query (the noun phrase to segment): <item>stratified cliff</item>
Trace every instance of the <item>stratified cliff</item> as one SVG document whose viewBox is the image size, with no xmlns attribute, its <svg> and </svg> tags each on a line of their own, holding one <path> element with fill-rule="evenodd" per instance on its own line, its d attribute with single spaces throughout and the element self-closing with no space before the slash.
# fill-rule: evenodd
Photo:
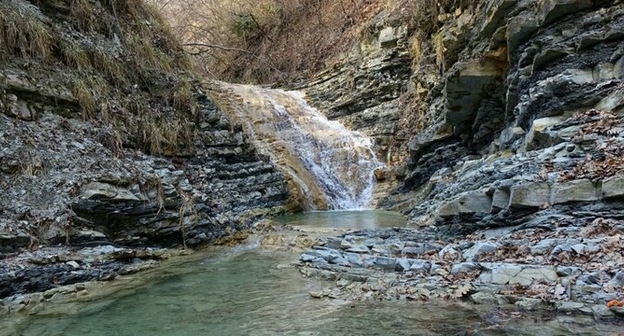
<svg viewBox="0 0 624 336">
<path fill-rule="evenodd" d="M 355 243 L 390 236 L 339 267 L 323 261 L 324 255 L 301 256 L 315 268 L 350 273 L 349 267 L 367 267 L 373 263 L 384 271 L 404 274 L 410 285 L 386 286 L 372 297 L 391 298 L 432 283 L 471 287 L 465 294 L 484 291 L 471 299 L 477 303 L 515 303 L 520 308 L 535 309 L 544 302 L 560 311 L 593 314 L 599 318 L 612 316 L 603 303 L 622 296 L 624 185 L 624 119 L 624 3 L 620 1 L 562 0 L 493 0 L 474 2 L 445 2 L 432 13 L 439 30 L 380 18 L 373 42 L 367 52 L 356 51 L 346 62 L 331 69 L 305 88 L 315 105 L 327 108 L 328 115 L 378 138 L 381 150 L 388 154 L 388 163 L 399 163 L 393 172 L 399 186 L 380 203 L 380 207 L 403 212 L 418 231 L 372 233 L 364 231 L 339 237 L 340 249 L 323 252 L 332 258 L 349 257 Z M 567 300 L 582 302 L 566 305 Z"/>
<path fill-rule="evenodd" d="M 182 49 L 155 10 L 138 0 L 120 1 L 97 0 L 47 1 L 6 0 L 0 3 L 0 251 L 7 258 L 22 249 L 36 250 L 60 243 L 79 247 L 111 244 L 120 247 L 173 246 L 195 246 L 247 228 L 254 220 L 283 210 L 288 191 L 283 175 L 269 162 L 258 155 L 240 126 L 232 123 L 212 101 L 197 79 Z M 41 291 L 56 285 L 104 277 L 89 270 L 91 263 L 77 259 L 76 267 L 68 267 L 52 250 L 47 261 L 31 262 L 57 270 L 30 269 L 23 270 L 9 262 L 0 265 L 1 296 L 24 291 Z M 131 251 L 119 260 L 130 261 L 135 254 Z"/>
</svg>

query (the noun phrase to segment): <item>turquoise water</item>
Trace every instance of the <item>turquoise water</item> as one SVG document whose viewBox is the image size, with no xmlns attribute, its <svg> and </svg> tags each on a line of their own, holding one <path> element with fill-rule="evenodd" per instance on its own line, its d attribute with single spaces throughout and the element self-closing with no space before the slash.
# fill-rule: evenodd
<svg viewBox="0 0 624 336">
<path fill-rule="evenodd" d="M 41 314 L 29 317 L 10 329 L 0 330 L 0 334 L 15 335 L 118 336 L 153 335 L 193 336 L 198 335 L 423 335 L 611 335 L 619 330 L 617 326 L 596 323 L 590 318 L 581 317 L 548 319 L 541 317 L 519 318 L 497 308 L 477 307 L 468 304 L 378 303 L 351 303 L 337 300 L 309 298 L 309 291 L 321 289 L 325 284 L 316 279 L 304 279 L 290 263 L 297 259 L 297 253 L 290 251 L 277 252 L 263 249 L 259 244 L 253 243 L 217 254 L 207 253 L 205 257 L 173 266 L 152 279 L 148 285 L 120 292 L 103 300 L 78 304 L 70 312 Z M 292 217 L 292 222 L 311 226 L 322 225 L 337 214 L 318 213 Z M 378 213 L 360 213 L 375 218 Z"/>
<path fill-rule="evenodd" d="M 309 212 L 285 216 L 277 219 L 276 221 L 282 224 L 298 227 L 345 229 L 368 229 L 394 227 L 404 227 L 407 223 L 407 219 L 396 212 L 364 210 L 366 211 L 337 211 L 315 212 Z"/>
</svg>

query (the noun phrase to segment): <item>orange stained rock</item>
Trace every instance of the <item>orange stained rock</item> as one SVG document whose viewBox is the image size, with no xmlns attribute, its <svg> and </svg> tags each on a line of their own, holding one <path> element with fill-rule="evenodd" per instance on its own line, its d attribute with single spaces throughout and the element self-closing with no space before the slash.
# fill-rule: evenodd
<svg viewBox="0 0 624 336">
<path fill-rule="evenodd" d="M 607 303 L 607 307 L 612 307 L 616 306 L 619 307 L 623 307 L 624 305 L 624 301 L 612 300 Z"/>
</svg>

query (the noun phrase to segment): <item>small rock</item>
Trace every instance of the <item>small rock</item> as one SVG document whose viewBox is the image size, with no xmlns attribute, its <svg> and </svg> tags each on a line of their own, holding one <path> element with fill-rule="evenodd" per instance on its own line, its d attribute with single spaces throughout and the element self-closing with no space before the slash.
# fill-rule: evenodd
<svg viewBox="0 0 624 336">
<path fill-rule="evenodd" d="M 72 260 L 73 261 L 69 261 L 65 263 L 75 269 L 81 268 L 80 267 L 80 266 L 77 262 Z"/>
<path fill-rule="evenodd" d="M 528 311 L 535 311 L 546 307 L 546 304 L 540 299 L 529 298 L 525 298 L 518 301 L 516 301 L 514 305 L 519 309 L 521 310 Z"/>
<path fill-rule="evenodd" d="M 480 255 L 487 253 L 495 252 L 499 246 L 495 242 L 490 242 L 484 241 L 486 242 L 479 242 L 475 243 L 472 247 L 467 250 L 463 252 L 463 257 L 468 261 L 478 261 Z"/>
<path fill-rule="evenodd" d="M 451 269 L 451 274 L 456 275 L 463 273 L 466 273 L 478 270 L 481 268 L 476 264 L 471 262 L 463 262 L 465 263 L 454 264 Z"/>
<path fill-rule="evenodd" d="M 320 299 L 324 297 L 325 295 L 326 294 L 322 291 L 310 291 L 309 294 L 312 298 Z"/>
<path fill-rule="evenodd" d="M 395 270 L 399 272 L 403 272 L 409 270 L 410 270 L 411 266 L 410 261 L 405 258 L 401 258 L 397 260 Z"/>
<path fill-rule="evenodd" d="M 497 305 L 498 303 L 498 299 L 494 294 L 482 292 L 478 292 L 471 295 L 471 297 L 472 301 L 476 304 L 480 304 Z"/>
</svg>

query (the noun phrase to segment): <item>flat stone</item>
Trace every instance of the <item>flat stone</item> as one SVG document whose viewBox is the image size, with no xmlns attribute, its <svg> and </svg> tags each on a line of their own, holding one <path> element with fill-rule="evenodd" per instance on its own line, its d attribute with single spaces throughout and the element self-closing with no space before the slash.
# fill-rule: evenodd
<svg viewBox="0 0 624 336">
<path fill-rule="evenodd" d="M 396 258 L 384 257 L 377 257 L 374 263 L 376 267 L 387 270 L 395 270 L 396 266 L 397 260 Z"/>
<path fill-rule="evenodd" d="M 411 266 L 411 264 L 409 260 L 405 258 L 401 258 L 396 261 L 395 271 L 402 272 L 410 270 Z"/>
<path fill-rule="evenodd" d="M 347 252 L 358 253 L 370 253 L 370 251 L 368 247 L 364 245 L 356 245 L 358 246 L 353 246 L 349 248 L 346 250 Z"/>
<path fill-rule="evenodd" d="M 410 271 L 417 273 L 428 273 L 431 268 L 431 262 L 430 262 L 426 260 L 413 260 L 410 269 Z"/>
<path fill-rule="evenodd" d="M 362 260 L 360 255 L 355 253 L 345 253 L 344 257 L 345 257 L 350 264 L 356 267 L 364 267 L 364 263 Z"/>
<path fill-rule="evenodd" d="M 455 275 L 463 273 L 466 273 L 478 270 L 481 268 L 476 264 L 471 262 L 463 262 L 465 263 L 454 264 L 451 269 L 451 274 Z"/>
<path fill-rule="evenodd" d="M 437 215 L 443 218 L 460 215 L 481 214 L 486 214 L 490 213 L 492 206 L 492 199 L 483 191 L 475 191 L 462 194 L 461 196 L 454 200 L 444 203 L 438 210 Z"/>
<path fill-rule="evenodd" d="M 499 139 L 501 145 L 507 146 L 524 136 L 526 132 L 520 127 L 515 126 L 517 127 L 509 127 L 502 131 L 500 136 Z"/>
<path fill-rule="evenodd" d="M 594 316 L 597 320 L 605 319 L 609 319 L 614 317 L 614 312 L 609 309 L 610 308 L 605 305 L 607 304 L 600 304 L 596 305 L 593 305 L 591 308 L 592 311 Z"/>
<path fill-rule="evenodd" d="M 515 55 L 516 48 L 525 42 L 539 29 L 540 25 L 537 18 L 530 11 L 526 11 L 520 16 L 509 18 L 506 34 L 509 56 Z M 508 58 L 512 60 L 513 56 Z"/>
<path fill-rule="evenodd" d="M 581 10 L 586 9 L 592 7 L 594 1 L 590 0 L 543 0 L 540 2 L 539 15 L 543 25 L 549 24 L 557 19 L 569 14 L 577 12 Z"/>
<path fill-rule="evenodd" d="M 82 192 L 81 196 L 86 199 L 96 200 L 97 199 L 114 200 L 123 201 L 121 200 L 132 201 L 139 201 L 139 198 L 132 194 L 129 190 L 105 183 L 95 182 L 91 182 L 82 188 Z"/>
<path fill-rule="evenodd" d="M 555 304 L 556 310 L 562 313 L 581 313 L 585 311 L 585 304 L 579 302 L 561 301 L 557 301 Z"/>
<path fill-rule="evenodd" d="M 548 131 L 548 128 L 557 124 L 565 120 L 561 117 L 548 117 L 534 120 L 531 127 L 525 137 L 525 150 L 527 151 L 545 148 L 552 146 L 561 141 L 556 136 L 554 133 Z"/>
<path fill-rule="evenodd" d="M 559 204 L 571 202 L 590 201 L 596 201 L 600 199 L 600 190 L 588 179 L 582 179 L 580 180 L 576 180 L 563 183 L 555 183 L 552 188 L 553 195 L 551 204 Z"/>
<path fill-rule="evenodd" d="M 69 261 L 65 263 L 75 269 L 80 268 L 80 266 L 77 262 L 72 260 L 73 261 Z"/>
<path fill-rule="evenodd" d="M 515 306 L 519 309 L 526 311 L 535 311 L 540 309 L 546 307 L 545 303 L 540 299 L 528 298 L 524 298 L 514 303 Z"/>
<path fill-rule="evenodd" d="M 558 278 L 555 267 L 551 267 L 545 266 L 547 267 L 525 268 L 523 269 L 509 281 L 509 284 L 517 284 L 525 286 L 529 285 L 535 281 L 545 281 L 551 283 L 557 280 Z"/>
<path fill-rule="evenodd" d="M 379 35 L 379 43 L 381 48 L 391 48 L 395 46 L 396 46 L 398 38 L 399 38 L 395 32 L 395 28 L 393 27 L 387 27 L 383 29 L 382 29 Z"/>
<path fill-rule="evenodd" d="M 497 250 L 498 246 L 496 243 L 492 242 L 484 241 L 476 242 L 472 247 L 468 249 L 463 252 L 463 257 L 468 261 L 478 261 L 480 255 L 487 253 L 493 252 Z"/>
<path fill-rule="evenodd" d="M 624 175 L 616 175 L 605 180 L 602 184 L 602 196 L 605 198 L 615 198 L 624 196 Z"/>
<path fill-rule="evenodd" d="M 542 240 L 533 246 L 529 247 L 531 254 L 545 254 L 546 252 L 554 250 L 556 246 L 569 245 L 574 245 L 579 243 L 580 241 L 576 239 L 554 238 L 551 238 Z"/>
<path fill-rule="evenodd" d="M 510 207 L 515 208 L 537 208 L 549 203 L 550 199 L 550 186 L 546 183 L 532 182 L 511 186 L 510 203 Z"/>
<path fill-rule="evenodd" d="M 503 285 L 507 284 L 517 275 L 522 271 L 522 267 L 518 266 L 503 266 L 492 269 L 491 273 L 486 273 L 481 275 L 480 279 L 485 282 L 491 282 L 492 284 Z"/>
<path fill-rule="evenodd" d="M 301 256 L 300 254 L 299 260 L 303 262 L 312 262 L 316 260 L 316 259 L 320 259 L 323 260 L 317 256 L 316 256 L 308 254 L 302 254 Z"/>
<path fill-rule="evenodd" d="M 471 300 L 476 304 L 480 304 L 478 305 L 485 304 L 494 306 L 499 304 L 498 298 L 494 295 L 494 294 L 482 292 L 478 292 L 476 293 L 471 295 Z"/>
</svg>

